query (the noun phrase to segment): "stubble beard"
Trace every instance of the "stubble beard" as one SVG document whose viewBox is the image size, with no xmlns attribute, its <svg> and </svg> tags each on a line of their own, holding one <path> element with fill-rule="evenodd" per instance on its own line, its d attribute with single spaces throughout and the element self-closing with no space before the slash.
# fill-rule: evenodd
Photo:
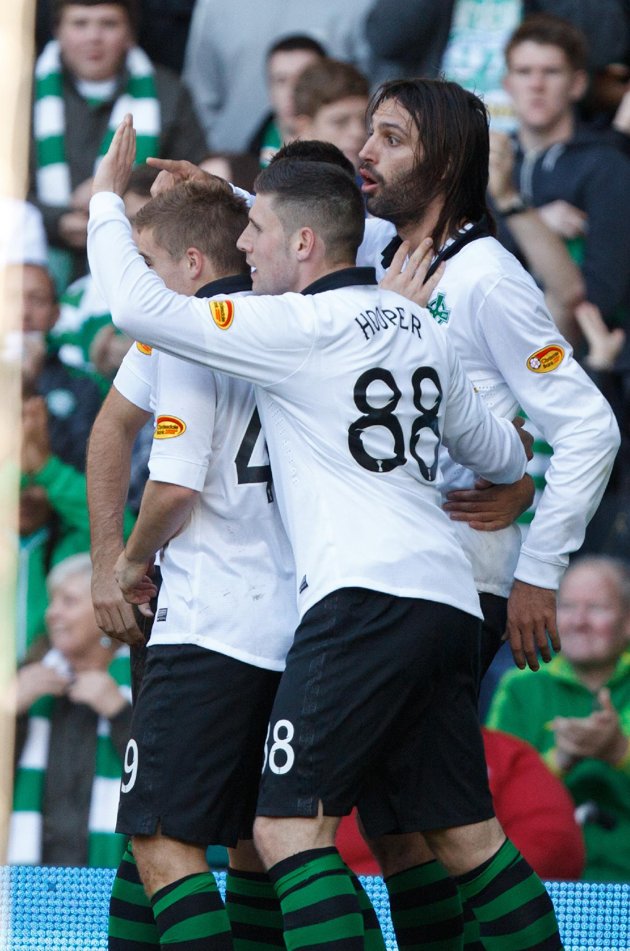
<svg viewBox="0 0 630 951">
<path fill-rule="evenodd" d="M 392 222 L 398 231 L 409 225 L 415 225 L 424 218 L 430 203 L 422 184 L 420 170 L 416 167 L 402 174 L 389 183 L 381 183 L 378 193 L 367 196 L 366 205 L 369 212 L 374 216 Z"/>
</svg>

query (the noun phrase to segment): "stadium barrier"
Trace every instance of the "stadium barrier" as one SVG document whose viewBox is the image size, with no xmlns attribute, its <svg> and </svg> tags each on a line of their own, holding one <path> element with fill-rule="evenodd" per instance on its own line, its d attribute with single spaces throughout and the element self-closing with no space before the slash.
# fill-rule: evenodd
<svg viewBox="0 0 630 951">
<path fill-rule="evenodd" d="M 114 870 L 105 869 L 32 867 L 0 867 L 0 951 L 104 951 L 107 947 L 107 908 Z M 547 887 L 556 909 L 566 951 L 630 951 L 630 884 L 613 883 L 547 882 Z M 382 878 L 362 877 L 362 881 L 377 911 L 388 951 L 395 951 L 396 944 L 389 914 L 387 894 Z M 215 872 L 222 894 L 225 886 L 225 872 Z"/>
</svg>

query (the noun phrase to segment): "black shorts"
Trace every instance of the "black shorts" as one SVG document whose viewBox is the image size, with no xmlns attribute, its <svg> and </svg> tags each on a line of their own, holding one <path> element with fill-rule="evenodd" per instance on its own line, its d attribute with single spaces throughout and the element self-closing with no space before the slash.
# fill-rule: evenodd
<svg viewBox="0 0 630 951">
<path fill-rule="evenodd" d="M 507 625 L 507 598 L 487 593 L 480 593 L 479 597 L 482 610 L 484 616 L 482 625 L 481 636 L 480 661 L 480 677 L 484 676 L 502 645 Z"/>
<path fill-rule="evenodd" d="M 464 825 L 492 817 L 493 811 L 477 714 L 479 620 L 457 609 L 440 603 L 394 596 L 358 588 L 336 590 L 308 611 L 297 630 L 273 708 L 257 814 L 268 816 L 315 816 L 321 799 L 325 815 L 341 816 L 357 804 L 368 836 Z"/>
<path fill-rule="evenodd" d="M 117 831 L 127 835 L 152 835 L 158 830 L 170 837 L 205 847 L 210 844 L 234 847 L 240 838 L 251 838 L 267 726 L 280 674 L 249 665 L 216 652 L 189 645 L 158 645 L 149 648 L 141 689 L 133 713 L 129 742 L 126 750 L 117 825 Z"/>
</svg>

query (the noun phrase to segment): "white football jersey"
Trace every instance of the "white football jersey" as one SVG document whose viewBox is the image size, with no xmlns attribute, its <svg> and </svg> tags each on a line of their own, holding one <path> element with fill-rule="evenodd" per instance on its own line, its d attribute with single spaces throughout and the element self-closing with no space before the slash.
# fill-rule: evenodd
<svg viewBox="0 0 630 951">
<path fill-rule="evenodd" d="M 466 374 L 494 414 L 511 418 L 522 407 L 553 449 L 545 488 L 523 546 L 516 524 L 498 532 L 477 532 L 464 523 L 455 523 L 462 544 L 471 560 L 478 590 L 508 596 L 514 577 L 540 587 L 557 588 L 571 553 L 581 547 L 587 523 L 596 510 L 608 480 L 618 445 L 618 428 L 609 405 L 573 357 L 572 349 L 556 328 L 539 288 L 514 256 L 491 236 L 471 241 L 446 261 L 445 270 L 428 306 L 436 322 L 447 331 L 449 341 L 460 356 Z M 379 219 L 366 220 L 366 238 L 359 251 L 359 261 L 376 265 L 380 276 L 384 271 L 380 254 L 396 233 L 392 225 Z M 444 476 L 444 492 L 473 486 L 475 475 L 445 457 L 441 459 Z"/>
<path fill-rule="evenodd" d="M 297 622 L 293 557 L 273 495 L 270 466 L 252 385 L 152 349 L 137 343 L 129 351 L 114 382 L 121 395 L 155 414 L 155 431 L 149 466 L 151 480 L 184 486 L 200 492 L 185 526 L 160 552 L 161 586 L 149 645 L 192 644 L 214 650 L 255 666 L 282 671 Z M 245 283 L 241 278 L 230 278 L 205 286 L 199 294 L 235 291 L 235 298 Z"/>
<path fill-rule="evenodd" d="M 157 371 L 157 362 L 158 354 L 154 352 L 152 348 L 136 340 L 126 353 L 114 379 L 113 384 L 120 394 L 137 407 L 155 415 L 155 394 Z"/>
<path fill-rule="evenodd" d="M 115 324 L 126 332 L 168 352 L 254 382 L 281 510 L 295 557 L 300 615 L 332 590 L 352 586 L 443 602 L 481 616 L 471 571 L 450 521 L 440 507 L 438 453 L 443 440 L 454 458 L 495 482 L 511 482 L 523 476 L 526 459 L 518 436 L 510 423 L 493 417 L 474 393 L 448 340 L 427 313 L 400 296 L 375 286 L 373 272 L 354 268 L 328 275 L 300 294 L 203 300 L 170 293 L 137 253 L 119 198 L 103 192 L 92 199 L 89 246 L 92 271 L 107 296 Z"/>
</svg>

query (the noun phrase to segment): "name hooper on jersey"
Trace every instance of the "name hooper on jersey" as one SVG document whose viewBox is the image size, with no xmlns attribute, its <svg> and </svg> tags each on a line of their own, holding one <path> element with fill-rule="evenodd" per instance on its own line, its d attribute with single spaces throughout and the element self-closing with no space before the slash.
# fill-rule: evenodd
<svg viewBox="0 0 630 951">
<path fill-rule="evenodd" d="M 394 309 L 376 307 L 372 309 L 367 309 L 354 319 L 368 341 L 382 330 L 388 330 L 392 327 L 407 331 L 422 339 L 420 318 L 414 314 L 408 314 L 402 306 Z"/>
</svg>

